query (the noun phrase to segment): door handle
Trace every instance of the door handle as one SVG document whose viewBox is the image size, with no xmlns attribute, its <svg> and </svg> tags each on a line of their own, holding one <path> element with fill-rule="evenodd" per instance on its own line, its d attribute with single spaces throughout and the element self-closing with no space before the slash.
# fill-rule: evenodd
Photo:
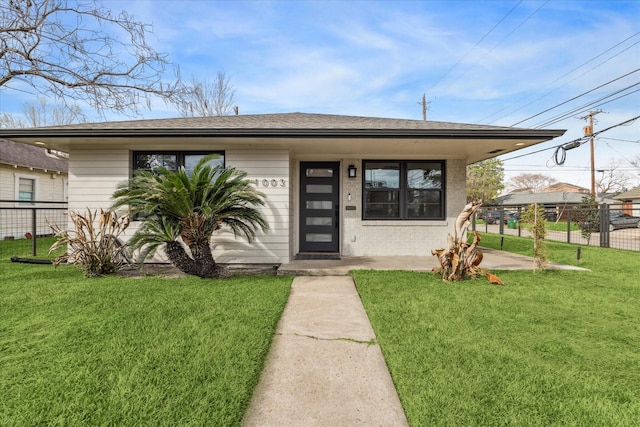
<svg viewBox="0 0 640 427">
<path fill-rule="evenodd" d="M 335 226 L 336 230 L 338 228 L 339 212 L 339 205 L 337 204 L 336 203 L 334 211 L 335 217 Z"/>
</svg>

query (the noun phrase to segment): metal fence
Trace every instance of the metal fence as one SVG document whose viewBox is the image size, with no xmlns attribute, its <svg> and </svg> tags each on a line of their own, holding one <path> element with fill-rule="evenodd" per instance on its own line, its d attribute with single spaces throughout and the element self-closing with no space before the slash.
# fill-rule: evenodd
<svg viewBox="0 0 640 427">
<path fill-rule="evenodd" d="M 43 238 L 53 236 L 51 225 L 55 224 L 64 229 L 68 223 L 68 208 L 66 202 L 28 202 L 13 200 L 0 200 L 0 257 L 18 255 L 14 253 L 10 254 L 4 253 L 3 248 L 10 247 L 12 251 L 27 255 L 36 256 L 38 241 Z M 1 244 L 8 241 L 12 244 Z"/>
<path fill-rule="evenodd" d="M 546 232 L 545 239 L 588 246 L 597 246 L 601 247 L 640 251 L 640 209 L 624 205 L 602 204 L 597 206 L 589 205 L 571 205 L 559 207 L 545 206 Z M 528 206 L 483 205 L 473 220 L 472 228 L 481 232 L 530 237 L 531 234 L 521 220 L 522 215 Z"/>
</svg>

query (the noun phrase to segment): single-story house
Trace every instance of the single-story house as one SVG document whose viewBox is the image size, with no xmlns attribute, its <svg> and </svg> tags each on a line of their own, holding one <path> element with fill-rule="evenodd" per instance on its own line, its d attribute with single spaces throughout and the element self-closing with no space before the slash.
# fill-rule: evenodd
<svg viewBox="0 0 640 427">
<path fill-rule="evenodd" d="M 68 195 L 68 163 L 67 159 L 56 153 L 51 152 L 42 147 L 35 146 L 4 139 L 0 139 L 0 239 L 11 238 L 23 238 L 25 234 L 33 231 L 30 211 L 23 208 L 45 208 L 54 206 L 61 207 L 50 202 L 66 202 Z M 67 216 L 65 211 L 48 209 L 47 214 L 50 220 L 57 222 Z M 44 218 L 37 225 L 37 234 L 45 234 L 51 232 Z"/>
<path fill-rule="evenodd" d="M 582 193 L 587 195 L 590 194 L 590 190 L 586 188 L 572 184 L 564 182 L 559 182 L 551 185 L 543 189 L 542 192 L 560 193 L 564 192 L 569 193 Z"/>
<path fill-rule="evenodd" d="M 640 185 L 618 195 L 614 198 L 618 200 L 624 205 L 622 207 L 623 211 L 631 215 L 640 216 Z"/>
<path fill-rule="evenodd" d="M 568 212 L 576 206 L 584 204 L 583 198 L 589 196 L 589 193 L 570 191 L 551 191 L 543 190 L 543 192 L 514 192 L 496 198 L 492 205 L 503 207 L 506 210 L 515 210 L 524 208 L 532 204 L 536 203 L 543 206 L 547 215 L 547 219 L 555 221 L 566 220 Z M 603 203 L 610 204 L 617 202 L 609 197 L 598 195 L 595 200 L 599 204 Z M 486 208 L 491 210 L 491 207 Z"/>
<path fill-rule="evenodd" d="M 141 120 L 82 124 L 28 129 L 0 130 L 0 136 L 69 153 L 69 209 L 75 211 L 109 207 L 117 184 L 131 177 L 135 170 L 161 164 L 165 166 L 190 165 L 206 153 L 217 152 L 224 165 L 244 170 L 266 196 L 265 214 L 271 228 L 251 244 L 226 232 L 215 236 L 214 258 L 223 263 L 285 263 L 295 258 L 320 254 L 347 256 L 429 255 L 431 249 L 444 246 L 456 218 L 466 203 L 466 165 L 547 141 L 564 134 L 565 130 L 531 129 L 429 121 L 300 113 L 213 117 Z M 136 224 L 127 231 L 133 234 Z"/>
</svg>

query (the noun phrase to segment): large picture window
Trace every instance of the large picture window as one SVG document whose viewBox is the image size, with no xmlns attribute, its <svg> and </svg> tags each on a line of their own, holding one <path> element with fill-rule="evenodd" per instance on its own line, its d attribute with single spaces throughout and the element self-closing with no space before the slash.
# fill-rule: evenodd
<svg viewBox="0 0 640 427">
<path fill-rule="evenodd" d="M 211 154 L 219 155 L 209 163 L 214 166 L 220 165 L 224 166 L 225 162 L 224 152 L 133 152 L 133 171 L 143 170 L 152 171 L 157 170 L 160 166 L 172 171 L 176 171 L 180 166 L 184 166 L 187 172 L 193 171 L 198 162 L 205 156 Z"/>
<path fill-rule="evenodd" d="M 363 188 L 363 219 L 439 220 L 445 217 L 444 197 L 445 167 L 444 161 L 377 161 L 364 161 Z"/>
</svg>

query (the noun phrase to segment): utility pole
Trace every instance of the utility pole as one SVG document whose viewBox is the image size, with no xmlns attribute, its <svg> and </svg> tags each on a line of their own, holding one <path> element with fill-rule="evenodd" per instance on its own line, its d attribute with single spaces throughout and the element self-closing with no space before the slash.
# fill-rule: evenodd
<svg viewBox="0 0 640 427">
<path fill-rule="evenodd" d="M 591 167 L 591 194 L 594 198 L 596 196 L 595 175 L 595 161 L 594 138 L 594 122 L 593 117 L 598 114 L 602 112 L 603 111 L 599 110 L 595 111 L 590 111 L 588 115 L 580 118 L 584 120 L 589 120 L 589 124 L 584 127 L 584 136 L 590 136 L 590 149 L 591 161 L 590 159 Z"/>
<path fill-rule="evenodd" d="M 428 104 L 430 104 L 431 103 L 426 101 L 426 96 L 427 95 L 423 94 L 422 100 L 417 103 L 422 105 L 423 122 L 424 121 L 428 120 L 427 119 L 426 113 L 428 109 Z"/>
</svg>

